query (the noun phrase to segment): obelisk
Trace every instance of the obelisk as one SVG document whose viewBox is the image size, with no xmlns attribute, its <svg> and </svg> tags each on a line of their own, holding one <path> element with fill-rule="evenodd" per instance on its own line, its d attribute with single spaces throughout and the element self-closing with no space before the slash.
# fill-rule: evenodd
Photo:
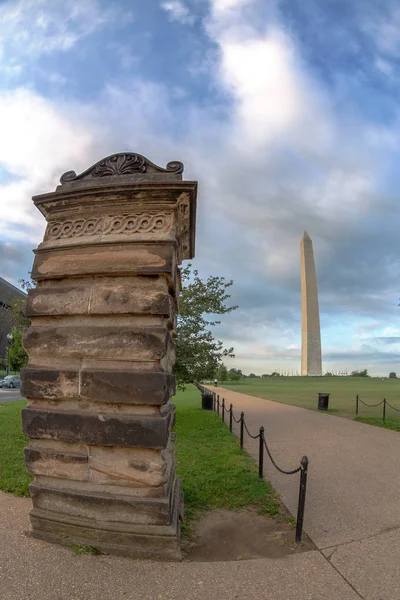
<svg viewBox="0 0 400 600">
<path fill-rule="evenodd" d="M 301 367 L 301 375 L 317 376 L 322 375 L 321 342 L 318 297 L 316 273 L 312 241 L 307 232 L 305 231 L 300 243 L 301 257 L 301 280 L 302 302 L 302 344 Z"/>
</svg>

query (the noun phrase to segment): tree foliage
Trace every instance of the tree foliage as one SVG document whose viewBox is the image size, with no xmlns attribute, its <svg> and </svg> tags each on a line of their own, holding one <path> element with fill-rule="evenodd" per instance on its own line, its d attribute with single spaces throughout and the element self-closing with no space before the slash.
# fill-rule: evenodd
<svg viewBox="0 0 400 600">
<path fill-rule="evenodd" d="M 238 306 L 228 306 L 227 302 L 230 297 L 228 290 L 232 285 L 233 281 L 226 281 L 224 277 L 209 276 L 204 282 L 200 277 L 197 270 L 192 270 L 192 265 L 188 264 L 181 272 L 182 284 L 182 290 L 179 301 L 179 309 L 177 318 L 176 361 L 174 368 L 178 386 L 182 388 L 185 384 L 197 382 L 206 379 L 212 379 L 217 371 L 222 365 L 223 357 L 234 357 L 233 348 L 225 348 L 222 341 L 215 339 L 210 329 L 221 322 L 213 316 L 227 314 L 235 310 Z"/>
<path fill-rule="evenodd" d="M 216 371 L 214 376 L 220 381 L 223 382 L 228 380 L 229 378 L 229 376 L 227 368 L 224 364 L 221 364 Z"/>
<path fill-rule="evenodd" d="M 18 327 L 14 326 L 11 331 L 12 339 L 11 343 L 7 350 L 7 363 L 11 370 L 18 371 L 22 368 L 26 366 L 28 361 L 28 355 L 23 347 L 22 342 L 22 335 L 23 331 L 22 327 Z"/>
<path fill-rule="evenodd" d="M 365 370 L 357 371 L 358 370 L 352 371 L 351 376 L 360 377 L 368 377 L 368 371 L 367 369 L 363 369 Z"/>
<path fill-rule="evenodd" d="M 30 323 L 30 319 L 25 316 L 26 300 L 25 298 L 13 298 L 10 308 L 6 311 L 5 318 L 8 323 L 12 326 L 11 332 L 12 338 L 11 344 L 8 346 L 6 354 L 6 361 L 11 370 L 17 371 L 26 366 L 28 360 L 28 356 L 22 344 L 22 337 L 24 328 L 29 327 Z M 28 290 L 34 286 L 33 282 L 22 280 L 18 280 L 23 290 Z"/>
<path fill-rule="evenodd" d="M 397 378 L 396 372 L 390 372 L 389 374 L 389 378 Z"/>
</svg>

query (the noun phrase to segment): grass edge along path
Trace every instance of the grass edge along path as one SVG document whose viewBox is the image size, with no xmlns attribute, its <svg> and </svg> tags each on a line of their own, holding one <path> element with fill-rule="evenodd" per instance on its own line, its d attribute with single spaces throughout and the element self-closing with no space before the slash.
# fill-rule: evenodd
<svg viewBox="0 0 400 600">
<path fill-rule="evenodd" d="M 387 420 L 383 422 L 382 418 L 355 417 L 354 420 L 360 422 L 374 426 L 381 427 L 383 428 L 400 432 L 400 421 Z"/>
<path fill-rule="evenodd" d="M 176 415 L 175 438 L 177 469 L 185 496 L 185 509 L 186 521 L 182 529 L 184 533 L 189 531 L 191 521 L 206 511 L 218 508 L 224 508 L 232 510 L 250 506 L 257 507 L 260 512 L 278 516 L 280 508 L 277 496 L 269 482 L 259 480 L 254 459 L 240 449 L 238 440 L 212 411 L 202 411 L 201 406 L 201 397 L 199 392 L 194 386 L 190 386 L 183 392 L 178 392 L 173 401 L 177 407 Z M 25 400 L 0 404 L 0 490 L 22 496 L 29 496 L 29 487 L 32 477 L 26 473 L 23 451 L 29 440 L 22 434 L 20 410 L 27 404 Z"/>
<path fill-rule="evenodd" d="M 201 409 L 201 397 L 199 391 L 193 386 L 189 386 L 185 392 L 178 393 L 174 399 L 177 409 L 176 427 L 175 425 L 177 470 L 185 496 L 185 514 L 187 523 L 190 528 L 190 521 L 199 517 L 204 511 L 221 508 L 233 510 L 250 506 L 255 507 L 262 513 L 267 513 L 272 516 L 279 515 L 280 507 L 276 493 L 269 482 L 265 480 L 259 481 L 255 460 L 240 448 L 238 439 L 229 430 L 213 411 L 205 411 Z"/>
</svg>

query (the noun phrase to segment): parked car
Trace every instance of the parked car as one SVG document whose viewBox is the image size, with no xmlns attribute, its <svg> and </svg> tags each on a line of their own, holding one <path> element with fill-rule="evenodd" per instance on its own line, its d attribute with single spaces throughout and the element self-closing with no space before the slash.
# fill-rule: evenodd
<svg viewBox="0 0 400 600">
<path fill-rule="evenodd" d="M 5 388 L 13 388 L 20 387 L 20 377 L 18 376 L 12 375 L 8 375 L 2 380 L 0 380 L 0 387 Z"/>
</svg>

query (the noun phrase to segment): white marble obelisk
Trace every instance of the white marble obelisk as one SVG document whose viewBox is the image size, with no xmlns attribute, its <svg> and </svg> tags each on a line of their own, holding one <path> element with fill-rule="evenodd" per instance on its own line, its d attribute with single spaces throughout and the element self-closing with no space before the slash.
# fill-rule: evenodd
<svg viewBox="0 0 400 600">
<path fill-rule="evenodd" d="M 315 265 L 312 240 L 305 231 L 300 243 L 301 257 L 301 280 L 302 302 L 302 344 L 301 367 L 301 375 L 317 376 L 322 375 L 321 342 L 318 296 Z"/>
</svg>

